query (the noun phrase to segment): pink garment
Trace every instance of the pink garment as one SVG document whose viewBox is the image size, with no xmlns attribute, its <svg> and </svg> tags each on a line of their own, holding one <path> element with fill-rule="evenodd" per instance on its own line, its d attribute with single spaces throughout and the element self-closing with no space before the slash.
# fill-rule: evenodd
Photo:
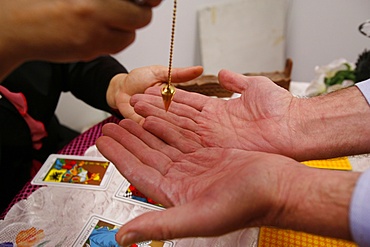
<svg viewBox="0 0 370 247">
<path fill-rule="evenodd" d="M 24 119 L 29 127 L 31 132 L 31 136 L 33 143 L 33 147 L 38 150 L 42 147 L 42 141 L 41 143 L 42 138 L 46 137 L 47 135 L 44 124 L 41 122 L 34 119 L 27 113 L 28 109 L 28 107 L 26 99 L 22 93 L 13 93 L 11 92 L 6 88 L 0 85 L 0 93 L 4 96 L 13 104 Z"/>
</svg>

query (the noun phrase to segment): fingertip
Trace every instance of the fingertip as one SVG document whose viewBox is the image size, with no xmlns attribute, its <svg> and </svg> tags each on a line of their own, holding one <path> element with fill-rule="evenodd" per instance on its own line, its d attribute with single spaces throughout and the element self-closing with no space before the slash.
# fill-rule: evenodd
<svg viewBox="0 0 370 247">
<path fill-rule="evenodd" d="M 220 70 L 218 75 L 219 83 L 226 89 L 232 92 L 241 93 L 248 87 L 248 81 L 246 76 L 242 74 L 231 71 L 229 70 L 223 69 L 221 70 Z"/>
<path fill-rule="evenodd" d="M 104 153 L 106 148 L 110 146 L 107 144 L 110 140 L 110 138 L 106 136 L 101 136 L 96 140 L 95 144 L 100 153 Z"/>
<path fill-rule="evenodd" d="M 120 230 L 116 235 L 115 238 L 117 242 L 120 246 L 130 246 L 136 243 L 141 242 L 141 240 L 139 240 L 139 236 L 138 234 L 133 232 L 129 233 L 126 233 L 120 234 Z"/>
<path fill-rule="evenodd" d="M 203 74 L 204 70 L 203 66 L 195 66 L 194 69 L 196 74 L 199 75 Z"/>
<path fill-rule="evenodd" d="M 137 102 L 138 102 L 137 98 L 137 94 L 133 94 L 135 95 L 132 95 L 129 101 L 130 106 L 133 107 L 134 107 Z"/>
<path fill-rule="evenodd" d="M 221 77 L 229 77 L 233 75 L 234 75 L 238 74 L 230 70 L 226 69 L 221 69 L 218 74 L 219 79 Z"/>
<path fill-rule="evenodd" d="M 102 127 L 102 131 L 103 135 L 107 133 L 109 131 L 117 125 L 114 123 L 106 123 L 108 124 L 104 124 Z"/>
</svg>

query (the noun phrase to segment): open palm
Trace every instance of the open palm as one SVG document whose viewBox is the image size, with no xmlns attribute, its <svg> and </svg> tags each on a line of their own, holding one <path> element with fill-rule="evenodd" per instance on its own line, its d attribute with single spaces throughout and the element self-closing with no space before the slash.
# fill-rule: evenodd
<svg viewBox="0 0 370 247">
<path fill-rule="evenodd" d="M 294 118 L 289 110 L 296 100 L 287 90 L 281 88 L 265 77 L 248 77 L 227 71 L 221 71 L 219 75 L 219 82 L 228 90 L 240 93 L 242 97 L 226 101 L 222 99 L 212 98 L 198 94 L 177 90 L 176 94 L 168 112 L 164 112 L 158 88 L 151 88 L 147 90 L 145 95 L 137 95 L 132 98 L 131 103 L 134 107 L 136 112 L 146 118 L 143 127 L 168 143 L 176 145 L 180 137 L 186 138 L 200 144 L 203 147 L 222 147 L 269 152 L 294 157 L 292 146 L 290 131 L 295 128 L 289 121 Z"/>
<path fill-rule="evenodd" d="M 148 196 L 164 205 L 168 209 L 162 212 L 153 212 L 137 218 L 123 227 L 118 234 L 118 238 L 134 229 L 143 238 L 134 240 L 163 239 L 168 239 L 180 237 L 218 235 L 249 226 L 260 226 L 266 221 L 272 222 L 271 215 L 275 214 L 276 208 L 272 210 L 271 205 L 278 205 L 282 191 L 290 186 L 282 176 L 289 177 L 291 173 L 286 168 L 298 163 L 288 158 L 277 155 L 233 149 L 211 148 L 199 148 L 191 152 L 185 153 L 178 149 L 168 145 L 145 130 L 138 124 L 130 120 L 123 120 L 120 125 L 110 124 L 105 125 L 103 129 L 104 136 L 98 139 L 97 145 L 102 154 L 114 163 L 118 170 L 136 187 Z"/>
</svg>

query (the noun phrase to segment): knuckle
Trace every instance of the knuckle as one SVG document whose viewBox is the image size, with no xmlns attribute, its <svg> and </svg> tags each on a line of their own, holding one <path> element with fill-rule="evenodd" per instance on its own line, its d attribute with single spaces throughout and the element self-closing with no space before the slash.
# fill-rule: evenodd
<svg viewBox="0 0 370 247">
<path fill-rule="evenodd" d="M 129 20 L 129 21 L 133 27 L 140 28 L 145 26 L 150 23 L 150 22 L 152 18 L 152 14 L 151 10 L 144 10 L 146 11 L 141 11 L 139 14 L 131 16 Z"/>
<path fill-rule="evenodd" d="M 95 12 L 96 12 L 98 8 L 97 9 L 96 1 L 86 0 L 72 0 L 70 5 L 71 9 L 72 12 L 77 16 L 83 17 L 90 16 Z"/>
</svg>

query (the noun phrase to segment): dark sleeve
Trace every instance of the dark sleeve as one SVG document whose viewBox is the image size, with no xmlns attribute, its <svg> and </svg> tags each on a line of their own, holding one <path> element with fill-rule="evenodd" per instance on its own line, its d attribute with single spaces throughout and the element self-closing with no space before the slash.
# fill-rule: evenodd
<svg viewBox="0 0 370 247">
<path fill-rule="evenodd" d="M 116 60 L 110 56 L 102 56 L 90 62 L 82 62 L 67 64 L 65 68 L 67 70 L 65 74 L 63 91 L 69 91 L 76 97 L 95 108 L 115 114 L 108 105 L 106 99 L 106 92 L 111 79 L 117 74 L 122 73 L 127 73 L 127 70 Z"/>
</svg>

